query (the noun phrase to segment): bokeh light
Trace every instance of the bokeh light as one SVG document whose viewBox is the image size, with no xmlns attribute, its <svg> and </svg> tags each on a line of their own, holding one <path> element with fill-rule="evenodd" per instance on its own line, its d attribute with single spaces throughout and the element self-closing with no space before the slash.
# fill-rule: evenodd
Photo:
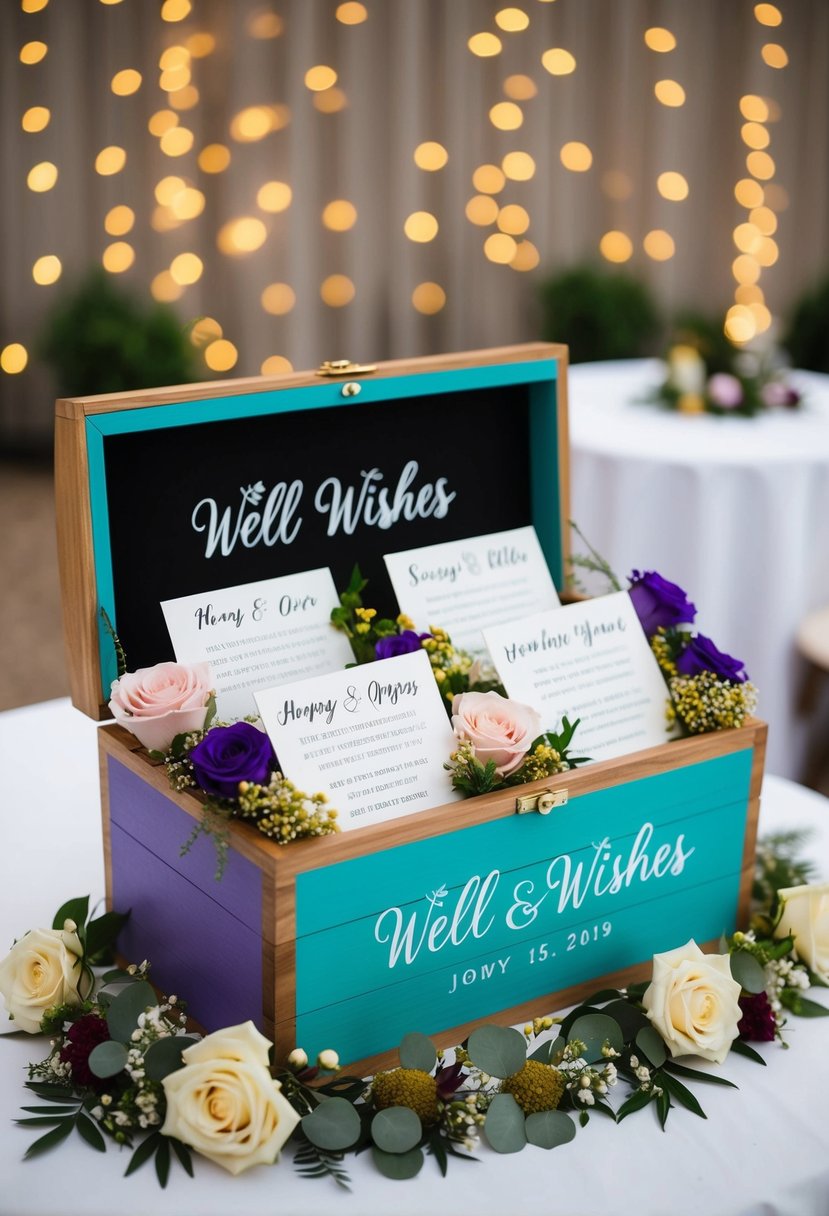
<svg viewBox="0 0 829 1216">
<path fill-rule="evenodd" d="M 25 65 L 33 65 L 42 61 L 48 53 L 48 49 L 47 44 L 41 41 L 35 40 L 27 43 L 21 47 L 19 54 L 20 62 Z"/>
<path fill-rule="evenodd" d="M 94 166 L 97 173 L 103 176 L 111 176 L 121 171 L 126 163 L 127 157 L 126 150 L 119 146 L 112 145 L 104 148 L 97 155 Z"/>
<path fill-rule="evenodd" d="M 490 108 L 489 117 L 493 126 L 500 130 L 516 130 L 523 124 L 523 113 L 520 107 L 514 102 L 500 102 Z"/>
<path fill-rule="evenodd" d="M 758 182 L 750 178 L 743 178 L 736 183 L 734 191 L 736 201 L 745 208 L 750 208 L 762 205 L 764 198 L 764 189 Z"/>
<path fill-rule="evenodd" d="M 656 261 L 666 261 L 675 255 L 675 242 L 669 233 L 662 229 L 655 229 L 648 232 L 643 239 L 643 248 L 648 257 Z"/>
<path fill-rule="evenodd" d="M 169 128 L 160 138 L 160 149 L 166 156 L 175 157 L 184 155 L 190 151 L 194 142 L 194 135 L 192 130 L 179 126 Z"/>
<path fill-rule="evenodd" d="M 172 109 L 166 109 L 155 112 L 148 121 L 148 129 L 152 135 L 160 138 L 167 131 L 177 125 L 179 121 L 178 115 Z"/>
<path fill-rule="evenodd" d="M 39 132 L 46 128 L 50 120 L 50 111 L 47 107 L 39 106 L 34 106 L 26 110 L 22 116 L 21 121 L 21 126 L 24 131 L 31 133 Z"/>
<path fill-rule="evenodd" d="M 326 114 L 338 113 L 348 105 L 346 93 L 340 88 L 336 86 L 313 94 L 312 103 L 317 111 Z"/>
<path fill-rule="evenodd" d="M 601 176 L 601 187 L 606 196 L 616 201 L 624 201 L 631 197 L 633 190 L 633 183 L 630 177 L 625 171 L 616 169 L 608 169 Z"/>
<path fill-rule="evenodd" d="M 414 161 L 419 168 L 428 171 L 436 171 L 442 169 L 447 163 L 449 158 L 446 148 L 440 143 L 433 141 L 427 141 L 418 145 L 413 155 Z"/>
<path fill-rule="evenodd" d="M 749 173 L 754 177 L 762 181 L 767 180 L 773 177 L 775 172 L 775 163 L 772 157 L 767 153 L 763 151 L 754 151 L 749 153 L 746 159 L 746 166 Z"/>
<path fill-rule="evenodd" d="M 770 3 L 757 3 L 754 8 L 754 15 L 758 23 L 770 27 L 775 27 L 780 25 L 783 19 L 781 11 L 774 5 Z"/>
<path fill-rule="evenodd" d="M 534 98 L 538 92 L 537 86 L 530 76 L 520 74 L 515 74 L 506 78 L 503 85 L 504 93 L 514 101 L 525 101 Z"/>
<path fill-rule="evenodd" d="M 190 340 L 193 345 L 199 348 L 203 347 L 213 341 L 223 337 L 222 325 L 214 318 L 210 316 L 204 316 L 195 321 L 190 331 Z"/>
<path fill-rule="evenodd" d="M 153 298 L 160 302 L 170 303 L 180 298 L 183 293 L 183 288 L 172 279 L 169 270 L 165 270 L 156 275 L 151 281 L 150 290 Z"/>
<path fill-rule="evenodd" d="M 197 159 L 198 166 L 204 173 L 215 174 L 222 172 L 229 166 L 231 159 L 231 152 L 224 144 L 214 143 L 205 146 L 200 152 Z"/>
<path fill-rule="evenodd" d="M 749 147 L 756 150 L 764 149 L 770 144 L 770 135 L 766 127 L 756 122 L 745 122 L 741 129 L 741 137 L 744 143 Z"/>
<path fill-rule="evenodd" d="M 262 362 L 260 370 L 261 374 L 267 376 L 284 374 L 293 371 L 293 366 L 289 359 L 280 355 L 273 355 L 268 357 Z"/>
<path fill-rule="evenodd" d="M 764 62 L 770 67 L 776 69 L 781 69 L 786 67 L 789 61 L 787 52 L 781 45 L 773 43 L 768 43 L 763 46 L 761 50 L 761 56 Z"/>
<path fill-rule="evenodd" d="M 504 156 L 501 163 L 501 168 L 505 177 L 514 181 L 528 181 L 535 175 L 536 165 L 532 156 L 524 151 L 513 151 Z"/>
<path fill-rule="evenodd" d="M 686 97 L 685 90 L 677 81 L 670 79 L 664 79 L 656 82 L 654 86 L 654 93 L 658 101 L 666 107 L 680 107 L 685 103 Z"/>
<path fill-rule="evenodd" d="M 524 30 L 530 25 L 530 18 L 524 10 L 516 7 L 507 7 L 495 13 L 495 21 L 499 28 L 506 32 L 519 32 Z"/>
<path fill-rule="evenodd" d="M 500 192 L 506 184 L 506 176 L 504 171 L 496 165 L 490 164 L 483 164 L 476 168 L 472 176 L 472 183 L 477 191 L 487 194 L 495 194 Z"/>
<path fill-rule="evenodd" d="M 126 235 L 132 228 L 135 221 L 134 211 L 128 206 L 122 204 L 115 206 L 108 211 L 104 221 L 104 228 L 109 235 L 116 236 Z"/>
<path fill-rule="evenodd" d="M 169 268 L 171 276 L 175 282 L 182 286 L 192 285 L 201 278 L 203 271 L 203 262 L 194 252 L 184 252 L 173 258 Z"/>
<path fill-rule="evenodd" d="M 499 54 L 502 49 L 502 44 L 500 39 L 494 34 L 487 32 L 482 32 L 476 34 L 469 38 L 467 44 L 470 51 L 475 55 L 482 58 L 493 57 Z"/>
<path fill-rule="evenodd" d="M 677 44 L 675 36 L 667 29 L 663 27 L 650 27 L 645 31 L 644 40 L 648 48 L 653 51 L 660 53 L 666 53 L 674 50 Z"/>
<path fill-rule="evenodd" d="M 135 251 L 129 243 L 122 241 L 116 241 L 107 246 L 102 256 L 102 262 L 105 269 L 111 273 L 123 273 L 131 267 L 135 260 Z"/>
<path fill-rule="evenodd" d="M 284 211 L 290 206 L 292 199 L 292 189 L 287 183 L 279 181 L 272 181 L 262 184 L 257 193 L 257 204 L 261 210 L 271 213 L 278 213 Z"/>
<path fill-rule="evenodd" d="M 289 284 L 281 282 L 277 282 L 267 285 L 261 295 L 262 308 L 271 315 L 284 315 L 290 312 L 294 307 L 296 300 L 295 292 Z"/>
<path fill-rule="evenodd" d="M 190 0 L 164 0 L 161 9 L 161 14 L 162 20 L 172 23 L 183 20 L 190 14 L 192 6 Z"/>
<path fill-rule="evenodd" d="M 267 238 L 267 229 L 263 221 L 255 217 L 243 216 L 227 222 L 219 231 L 217 238 L 217 244 L 220 251 L 225 254 L 232 256 L 237 256 L 247 254 L 261 248 Z"/>
<path fill-rule="evenodd" d="M 205 362 L 210 369 L 216 371 L 228 371 L 234 367 L 238 359 L 238 351 L 234 344 L 227 339 L 221 338 L 208 344 L 204 351 Z"/>
<path fill-rule="evenodd" d="M 45 192 L 53 188 L 58 178 L 58 168 L 51 162 L 45 161 L 34 165 L 27 175 L 27 185 L 30 190 L 39 193 Z"/>
<path fill-rule="evenodd" d="M 266 106 L 250 106 L 237 113 L 233 118 L 230 125 L 230 133 L 233 139 L 239 142 L 255 142 L 262 139 L 269 134 L 272 128 L 272 115 Z"/>
<path fill-rule="evenodd" d="M 530 216 L 526 209 L 522 206 L 514 204 L 508 204 L 500 209 L 497 218 L 498 227 L 502 232 L 512 236 L 521 235 L 526 232 L 530 225 Z"/>
<path fill-rule="evenodd" d="M 657 179 L 657 190 L 662 197 L 670 201 L 681 201 L 688 197 L 689 189 L 687 181 L 681 173 L 673 171 L 667 171 L 660 174 Z"/>
<path fill-rule="evenodd" d="M 323 281 L 320 287 L 320 294 L 324 303 L 330 307 L 336 308 L 345 306 L 353 300 L 356 294 L 356 289 L 354 284 L 348 276 L 341 274 L 332 274 Z"/>
<path fill-rule="evenodd" d="M 365 5 L 354 0 L 346 0 L 346 2 L 339 4 L 336 10 L 335 16 L 337 20 L 346 25 L 356 25 L 365 21 L 368 17 L 368 11 Z"/>
<path fill-rule="evenodd" d="M 484 242 L 484 252 L 487 259 L 494 263 L 508 265 L 514 258 L 517 251 L 517 244 L 512 236 L 505 233 L 500 232 L 489 235 Z"/>
<path fill-rule="evenodd" d="M 435 282 L 427 281 L 417 285 L 412 292 L 411 301 L 416 311 L 427 316 L 435 315 L 442 310 L 446 302 L 446 294 L 443 288 Z"/>
<path fill-rule="evenodd" d="M 7 374 L 19 374 L 24 370 L 28 362 L 28 353 L 25 347 L 20 343 L 15 342 L 6 345 L 0 352 L 0 368 Z"/>
<path fill-rule="evenodd" d="M 350 230 L 357 221 L 357 210 L 353 203 L 343 199 L 337 199 L 328 203 L 322 211 L 322 224 L 331 231 L 342 232 Z"/>
<path fill-rule="evenodd" d="M 134 69 L 124 69 L 115 74 L 111 81 L 111 89 L 114 94 L 121 96 L 127 96 L 133 94 L 140 88 L 142 81 L 141 73 Z"/>
<path fill-rule="evenodd" d="M 499 213 L 498 203 L 491 195 L 479 194 L 469 199 L 465 208 L 466 217 L 472 223 L 479 226 L 489 226 L 495 222 Z"/>
<path fill-rule="evenodd" d="M 404 231 L 409 240 L 419 243 L 425 243 L 433 240 L 437 234 L 439 226 L 436 217 L 428 211 L 417 211 L 410 214 L 404 222 Z"/>
<path fill-rule="evenodd" d="M 590 169 L 593 159 L 592 152 L 584 142 L 572 141 L 563 145 L 560 151 L 560 159 L 563 166 L 567 169 L 574 172 L 583 172 Z"/>
<path fill-rule="evenodd" d="M 307 70 L 304 78 L 305 84 L 308 89 L 315 92 L 331 88 L 337 83 L 337 74 L 335 70 L 327 65 L 317 65 Z"/>
<path fill-rule="evenodd" d="M 536 268 L 540 262 L 540 253 L 534 244 L 528 240 L 523 240 L 517 243 L 515 255 L 509 264 L 515 271 L 527 272 Z"/>
<path fill-rule="evenodd" d="M 269 40 L 279 37 L 283 31 L 284 25 L 282 18 L 275 12 L 268 10 L 264 10 L 254 13 L 248 18 L 247 27 L 250 36 L 258 40 Z"/>
<path fill-rule="evenodd" d="M 574 56 L 567 50 L 560 48 L 551 48 L 542 55 L 541 61 L 544 68 L 552 75 L 560 76 L 571 74 L 576 69 L 576 61 Z"/>
<path fill-rule="evenodd" d="M 214 36 L 208 32 L 199 32 L 190 36 L 186 41 L 185 47 L 193 58 L 203 58 L 208 56 L 215 50 L 216 44 L 216 40 Z"/>
<path fill-rule="evenodd" d="M 633 245 L 631 240 L 624 232 L 617 230 L 612 230 L 605 233 L 601 238 L 599 245 L 600 254 L 607 260 L 613 263 L 623 263 L 631 258 L 633 251 Z"/>
<path fill-rule="evenodd" d="M 60 259 L 55 255 L 45 255 L 38 258 L 35 262 L 32 269 L 32 278 L 37 285 L 50 285 L 58 280 L 62 272 L 62 265 Z"/>
<path fill-rule="evenodd" d="M 740 98 L 740 111 L 744 118 L 750 121 L 758 122 L 762 123 L 767 121 L 769 116 L 769 106 L 765 99 L 757 95 L 751 94 L 747 94 Z"/>
</svg>

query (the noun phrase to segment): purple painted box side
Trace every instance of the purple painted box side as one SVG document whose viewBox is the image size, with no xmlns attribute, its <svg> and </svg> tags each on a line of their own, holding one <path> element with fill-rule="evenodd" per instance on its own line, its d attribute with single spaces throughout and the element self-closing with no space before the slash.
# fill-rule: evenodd
<svg viewBox="0 0 829 1216">
<path fill-rule="evenodd" d="M 195 822 L 169 799 L 113 757 L 108 757 L 110 819 L 171 868 L 259 935 L 262 930 L 261 873 L 255 865 L 231 849 L 228 854 L 228 862 L 221 881 L 215 880 L 216 856 L 213 842 L 204 836 L 199 837 L 186 855 L 181 857 L 181 847 L 191 834 Z"/>
<path fill-rule="evenodd" d="M 263 1026 L 261 911 L 261 874 L 257 867 L 231 850 L 225 877 L 219 884 L 214 879 L 215 859 L 210 841 L 199 841 L 209 848 L 180 860 L 178 850 L 192 822 L 177 806 L 110 757 L 111 870 L 113 907 L 132 913 L 119 938 L 119 950 L 129 961 L 151 960 L 151 978 L 163 992 L 175 993 L 186 1001 L 189 1013 L 210 1030 L 252 1019 L 259 1027 Z M 175 866 L 149 849 L 144 841 L 168 853 L 171 834 L 176 839 Z M 137 839 L 119 825 L 126 818 L 144 838 Z M 256 920 L 256 932 L 245 922 Z M 233 882 L 224 888 L 232 873 Z"/>
</svg>

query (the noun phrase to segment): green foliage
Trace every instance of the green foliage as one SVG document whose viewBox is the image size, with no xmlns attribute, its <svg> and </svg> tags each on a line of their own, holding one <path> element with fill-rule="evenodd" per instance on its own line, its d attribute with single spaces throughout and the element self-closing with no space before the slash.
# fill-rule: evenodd
<svg viewBox="0 0 829 1216">
<path fill-rule="evenodd" d="M 401 1066 L 408 1069 L 419 1069 L 429 1074 L 435 1066 L 437 1059 L 436 1051 L 433 1042 L 426 1036 L 417 1032 L 413 1032 L 406 1035 L 401 1042 L 399 1049 L 399 1054 Z"/>
<path fill-rule="evenodd" d="M 194 350 L 174 312 L 162 304 L 146 304 L 123 289 L 104 270 L 94 270 L 71 293 L 64 295 L 47 319 L 38 341 L 38 354 L 54 370 L 61 395 L 74 396 L 137 390 L 157 386 L 182 384 L 194 379 Z"/>
<path fill-rule="evenodd" d="M 343 1152 L 332 1152 L 321 1149 L 304 1138 L 296 1151 L 294 1159 L 295 1168 L 300 1176 L 307 1179 L 332 1178 L 338 1186 L 350 1192 L 350 1179 L 348 1173 L 342 1166 Z"/>
<path fill-rule="evenodd" d="M 624 1045 L 624 1037 L 618 1022 L 612 1017 L 606 1014 L 591 1011 L 575 1019 L 568 1029 L 567 1042 L 575 1040 L 581 1041 L 584 1045 L 580 1054 L 589 1064 L 603 1059 L 602 1045 L 607 1041 L 615 1051 L 621 1052 Z"/>
<path fill-rule="evenodd" d="M 344 1098 L 332 1097 L 323 1101 L 301 1120 L 302 1130 L 309 1141 L 319 1149 L 337 1152 L 352 1147 L 361 1134 L 361 1123 L 359 1115 L 352 1104 Z"/>
<path fill-rule="evenodd" d="M 117 675 L 119 679 L 128 671 L 127 657 L 125 651 L 115 630 L 111 620 L 105 608 L 101 605 L 100 613 L 104 626 L 113 644 L 116 658 L 116 663 Z"/>
<path fill-rule="evenodd" d="M 653 352 L 660 328 L 658 312 L 650 292 L 643 282 L 622 271 L 612 271 L 589 265 L 582 265 L 558 273 L 541 285 L 540 294 L 542 309 L 542 337 L 548 340 L 567 343 L 572 363 L 634 357 Z"/>
<path fill-rule="evenodd" d="M 88 1058 L 88 1065 L 92 1073 L 98 1078 L 109 1078 L 115 1076 L 123 1070 L 126 1065 L 128 1053 L 124 1043 L 116 1040 L 108 1040 L 95 1045 Z"/>
<path fill-rule="evenodd" d="M 796 303 L 792 310 L 783 342 L 794 367 L 821 372 L 829 372 L 829 273 L 804 293 Z"/>
<path fill-rule="evenodd" d="M 148 1008 L 155 1006 L 158 1000 L 154 990 L 148 982 L 143 980 L 125 987 L 112 1001 L 107 1014 L 107 1024 L 111 1038 L 123 1043 L 128 1042 L 137 1023 L 138 1016 Z"/>
<path fill-rule="evenodd" d="M 690 346 L 697 350 L 705 362 L 708 375 L 734 372 L 734 361 L 738 351 L 725 334 L 722 315 L 710 316 L 692 311 L 685 311 L 678 314 L 674 322 L 671 345 L 678 344 Z"/>
<path fill-rule="evenodd" d="M 372 1151 L 373 1159 L 378 1171 L 386 1177 L 395 1180 L 407 1180 L 416 1176 L 420 1171 L 424 1162 L 423 1151 L 419 1148 L 413 1148 L 405 1153 L 388 1153 L 374 1145 Z"/>
<path fill-rule="evenodd" d="M 469 1058 L 475 1066 L 492 1076 L 503 1079 L 513 1075 L 522 1068 L 526 1060 L 526 1045 L 524 1037 L 517 1031 L 511 1028 L 488 1024 L 474 1030 L 468 1039 L 467 1050 Z"/>
<path fill-rule="evenodd" d="M 371 1135 L 375 1145 L 387 1153 L 405 1153 L 419 1144 L 422 1136 L 422 1127 L 420 1119 L 413 1109 L 403 1106 L 392 1106 L 379 1111 L 374 1116 L 371 1123 Z"/>
<path fill-rule="evenodd" d="M 730 964 L 732 976 L 746 992 L 754 994 L 764 992 L 766 985 L 766 980 L 764 968 L 753 954 L 746 950 L 739 949 L 732 952 L 730 956 Z"/>
<path fill-rule="evenodd" d="M 525 1128 L 526 1118 L 512 1094 L 498 1094 L 492 1099 L 487 1112 L 485 1130 L 488 1142 L 495 1152 L 507 1154 L 521 1151 L 528 1141 Z"/>
<path fill-rule="evenodd" d="M 563 1113 L 558 1111 L 545 1111 L 534 1113 L 526 1117 L 525 1132 L 528 1143 L 547 1150 L 569 1142 L 575 1137 L 576 1129 L 573 1120 Z"/>
</svg>

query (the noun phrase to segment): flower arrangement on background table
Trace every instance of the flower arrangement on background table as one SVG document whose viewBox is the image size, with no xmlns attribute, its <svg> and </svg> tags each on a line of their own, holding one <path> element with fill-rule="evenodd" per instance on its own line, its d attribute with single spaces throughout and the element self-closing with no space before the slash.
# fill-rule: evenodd
<svg viewBox="0 0 829 1216">
<path fill-rule="evenodd" d="M 671 347 L 666 355 L 667 375 L 649 399 L 667 408 L 689 415 L 707 413 L 723 416 L 730 415 L 752 416 L 770 409 L 795 409 L 802 399 L 783 371 L 757 351 L 740 351 L 729 346 L 729 358 L 707 361 L 698 346 L 682 340 Z"/>
<path fill-rule="evenodd" d="M 52 927 L 24 933 L 0 965 L 0 992 L 17 1029 L 51 1036 L 47 1057 L 30 1065 L 27 1086 L 34 1104 L 25 1106 L 18 1125 L 39 1133 L 24 1155 L 37 1158 L 76 1132 L 93 1148 L 103 1152 L 108 1140 L 131 1150 L 127 1175 L 153 1158 L 160 1185 L 166 1185 L 173 1158 L 192 1175 L 194 1152 L 235 1175 L 254 1166 L 274 1164 L 286 1143 L 295 1147 L 294 1166 L 306 1178 L 329 1177 L 342 1187 L 350 1185 L 344 1154 L 370 1149 L 376 1168 L 390 1179 L 415 1177 L 429 1153 L 445 1175 L 450 1157 L 468 1157 L 482 1136 L 497 1153 L 565 1145 L 596 1112 L 617 1122 L 652 1105 L 662 1128 L 674 1106 L 704 1115 L 691 1084 L 733 1085 L 717 1073 L 687 1066 L 693 1057 L 721 1065 L 732 1051 L 765 1063 L 748 1041 L 782 1041 L 787 1013 L 824 1017 L 829 1010 L 803 995 L 811 985 L 829 983 L 829 886 L 801 882 L 809 868 L 791 859 L 792 838 L 759 852 L 756 891 L 761 897 L 750 930 L 722 940 L 720 953 L 706 956 L 693 941 L 655 956 L 650 982 L 597 993 L 563 1017 L 544 1016 L 517 1030 L 492 1024 L 479 1027 L 453 1052 L 438 1051 L 426 1036 L 414 1030 L 400 1043 L 400 1065 L 368 1080 L 342 1075 L 335 1050 L 322 1051 L 313 1066 L 299 1046 L 276 1068 L 269 1042 L 250 1021 L 201 1037 L 189 1028 L 179 996 L 160 997 L 148 982 L 149 964 L 103 972 L 92 990 L 91 963 L 111 946 L 124 918 L 112 913 L 90 918 L 87 898 L 71 900 L 58 911 Z M 774 882 L 791 881 L 768 898 Z"/>
</svg>

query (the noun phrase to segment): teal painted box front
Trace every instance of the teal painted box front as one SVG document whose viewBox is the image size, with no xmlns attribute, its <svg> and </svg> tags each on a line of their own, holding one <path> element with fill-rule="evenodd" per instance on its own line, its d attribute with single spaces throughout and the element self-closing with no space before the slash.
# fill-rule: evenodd
<svg viewBox="0 0 829 1216">
<path fill-rule="evenodd" d="M 190 1011 L 209 1028 L 251 1015 L 284 1054 L 299 1042 L 310 1055 L 334 1045 L 344 1061 L 369 1067 L 388 1062 L 403 1033 L 418 1029 L 449 1047 L 482 1020 L 521 1021 L 584 995 L 610 977 L 619 983 L 645 973 L 652 955 L 687 940 L 712 941 L 745 919 L 751 882 L 766 727 L 754 722 L 740 729 L 681 741 L 583 768 L 544 782 L 281 848 L 242 823 L 231 822 L 229 864 L 223 882 L 215 883 L 212 847 L 204 840 L 184 859 L 177 850 L 202 812 L 197 797 L 171 792 L 162 769 L 117 726 L 101 730 L 104 835 L 109 906 L 132 908 L 127 948 L 135 959 L 150 957 L 158 984 L 190 996 Z M 341 378 L 304 373 L 58 402 L 56 439 L 59 545 L 68 664 L 74 703 L 95 718 L 104 718 L 115 655 L 100 610 L 104 608 L 136 668 L 173 657 L 159 605 L 163 600 L 327 564 L 342 587 L 356 561 L 368 574 L 381 609 L 388 593 L 382 553 L 533 524 L 554 580 L 561 588 L 567 560 L 568 472 L 565 348 L 539 344 L 367 367 L 347 365 Z M 366 527 L 373 488 L 383 484 L 394 502 L 449 473 L 455 495 L 452 513 L 411 521 L 403 510 L 389 530 Z M 131 509 L 132 470 L 152 467 L 159 492 L 140 513 Z M 320 511 L 314 488 L 337 480 L 354 491 L 337 517 Z M 517 813 L 516 798 L 552 791 L 560 804 L 549 813 Z M 194 508 L 208 502 L 217 510 L 211 543 Z M 260 508 L 246 492 L 259 479 L 268 495 Z M 287 510 L 293 490 L 304 509 Z"/>
</svg>

